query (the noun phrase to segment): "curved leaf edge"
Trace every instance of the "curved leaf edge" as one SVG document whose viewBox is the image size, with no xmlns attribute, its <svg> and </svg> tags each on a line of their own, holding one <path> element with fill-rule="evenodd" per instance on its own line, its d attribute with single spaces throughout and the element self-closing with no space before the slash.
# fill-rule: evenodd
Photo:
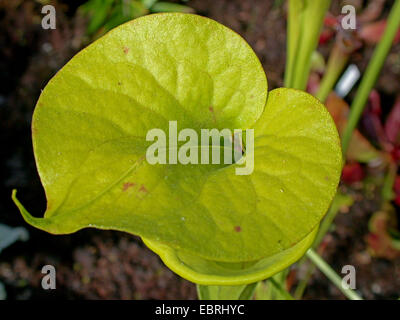
<svg viewBox="0 0 400 320">
<path fill-rule="evenodd" d="M 168 246 L 155 241 L 142 238 L 145 245 L 159 256 L 166 266 L 181 277 L 187 280 L 200 285 L 223 285 L 232 286 L 249 284 L 264 280 L 285 269 L 300 259 L 311 246 L 320 227 L 318 226 L 301 241 L 292 247 L 272 256 L 264 258 L 258 261 L 257 264 L 265 264 L 272 263 L 268 267 L 261 270 L 251 270 L 252 268 L 237 270 L 236 274 L 224 275 L 201 273 L 197 271 L 191 266 L 182 260 L 180 258 L 177 251 Z M 207 260 L 202 260 L 207 264 Z M 209 261 L 211 265 L 214 261 Z"/>
<path fill-rule="evenodd" d="M 265 269 L 252 271 L 251 268 L 238 270 L 234 273 L 229 275 L 224 275 L 201 273 L 193 269 L 194 268 L 181 260 L 176 250 L 164 244 L 154 241 L 142 238 L 145 245 L 159 256 L 166 266 L 181 277 L 187 280 L 200 285 L 245 285 L 264 280 L 283 270 L 297 261 L 302 257 L 312 244 L 318 231 L 318 226 L 314 230 L 301 241 L 292 247 L 272 256 L 261 259 L 258 263 L 266 263 L 278 259 L 278 261 L 273 262 Z M 19 201 L 16 196 L 17 191 L 14 189 L 12 192 L 12 198 L 19 209 L 25 221 L 36 228 L 52 233 L 47 226 L 46 219 L 34 217 L 29 213 Z M 207 264 L 207 259 L 196 257 L 196 259 L 201 259 Z M 210 263 L 214 263 L 212 260 Z"/>
</svg>

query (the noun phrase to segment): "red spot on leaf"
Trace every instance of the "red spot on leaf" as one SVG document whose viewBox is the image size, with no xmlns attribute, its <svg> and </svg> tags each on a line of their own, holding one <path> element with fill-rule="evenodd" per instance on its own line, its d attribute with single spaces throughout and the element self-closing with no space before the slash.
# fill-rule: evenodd
<svg viewBox="0 0 400 320">
<path fill-rule="evenodd" d="M 52 210 L 51 209 L 53 205 L 52 206 L 52 202 L 49 201 L 47 202 L 46 211 Z"/>
<path fill-rule="evenodd" d="M 131 182 L 127 182 L 123 184 L 123 191 L 125 191 L 134 186 L 136 184 Z"/>
<path fill-rule="evenodd" d="M 236 232 L 241 232 L 241 227 L 239 226 L 235 226 L 234 229 Z"/>
<path fill-rule="evenodd" d="M 216 124 L 216 117 L 214 112 L 214 108 L 211 106 L 210 105 L 209 110 L 212 114 L 213 120 Z"/>
<path fill-rule="evenodd" d="M 123 51 L 126 55 L 127 53 L 128 55 L 129 49 L 128 47 L 124 47 L 123 50 Z"/>
<path fill-rule="evenodd" d="M 148 192 L 147 188 L 143 185 L 141 185 L 141 187 L 139 189 L 140 192 L 148 193 Z"/>
</svg>

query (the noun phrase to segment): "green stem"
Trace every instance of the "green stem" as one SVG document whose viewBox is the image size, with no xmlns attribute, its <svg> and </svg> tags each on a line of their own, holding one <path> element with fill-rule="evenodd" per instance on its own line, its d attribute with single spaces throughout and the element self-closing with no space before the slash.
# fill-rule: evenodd
<svg viewBox="0 0 400 320">
<path fill-rule="evenodd" d="M 326 215 L 322 221 L 319 229 L 315 239 L 312 246 L 313 249 L 317 249 L 322 241 L 324 237 L 329 230 L 337 214 L 342 206 L 346 206 L 348 207 L 352 205 L 354 201 L 350 196 L 337 192 Z"/>
<path fill-rule="evenodd" d="M 269 283 L 273 285 L 284 297 L 287 300 L 294 300 L 294 299 L 287 290 L 283 287 L 281 282 L 276 281 L 273 277 L 272 277 L 268 279 Z"/>
<path fill-rule="evenodd" d="M 349 59 L 349 54 L 342 48 L 340 43 L 336 43 L 329 57 L 328 64 L 325 72 L 321 82 L 318 91 L 315 96 L 322 102 L 326 102 L 325 101 L 343 70 L 347 63 Z"/>
<path fill-rule="evenodd" d="M 335 206 L 336 201 L 338 193 L 336 195 L 326 215 L 322 221 L 315 239 L 311 248 L 314 249 L 318 248 L 326 233 L 328 232 L 331 225 L 339 210 L 339 207 Z M 294 295 L 295 299 L 301 299 L 307 285 L 312 275 L 315 270 L 315 265 L 308 265 L 306 269 L 306 273 L 304 277 L 299 282 L 296 288 Z M 305 263 L 306 261 L 305 257 L 303 257 L 298 264 L 299 267 Z"/>
<path fill-rule="evenodd" d="M 256 283 L 252 283 L 247 285 L 229 286 L 215 286 L 197 285 L 197 292 L 199 300 L 251 300 L 253 297 L 257 285 L 257 281 Z"/>
<path fill-rule="evenodd" d="M 286 66 L 284 78 L 284 83 L 285 87 L 292 87 L 293 78 L 293 74 L 296 56 L 298 44 L 298 41 L 300 37 L 301 15 L 302 13 L 303 1 L 295 0 L 289 0 L 288 16 L 287 29 L 287 51 Z"/>
<path fill-rule="evenodd" d="M 318 232 L 312 246 L 313 249 L 317 249 L 322 241 L 324 237 L 329 230 L 335 218 L 341 207 L 345 205 L 350 207 L 353 203 L 353 199 L 349 196 L 337 192 L 326 215 L 322 221 L 318 230 Z M 307 265 L 306 271 L 306 275 L 300 280 L 296 288 L 295 295 L 295 299 L 300 299 L 304 291 L 311 276 L 315 269 L 314 265 Z M 306 255 L 298 263 L 298 267 L 302 266 L 306 261 Z"/>
<path fill-rule="evenodd" d="M 313 249 L 309 249 L 306 254 L 307 256 L 317 267 L 339 290 L 348 298 L 352 300 L 362 300 L 362 299 L 356 292 L 349 288 L 347 289 L 342 286 L 342 278 L 317 254 Z"/>
<path fill-rule="evenodd" d="M 353 131 L 357 125 L 366 103 L 370 92 L 374 85 L 388 53 L 390 49 L 400 24 L 400 0 L 396 0 L 390 12 L 384 34 L 375 50 L 366 70 L 354 100 L 353 101 L 347 125 L 344 132 L 342 140 L 342 146 L 343 154 L 346 154 Z"/>
<path fill-rule="evenodd" d="M 298 40 L 297 53 L 295 64 L 293 66 L 294 70 L 291 83 L 291 87 L 301 90 L 305 90 L 306 88 L 311 66 L 311 58 L 313 51 L 317 48 L 320 33 L 323 23 L 325 15 L 330 5 L 330 0 L 321 0 L 317 1 L 313 0 L 303 0 L 303 10 L 301 17 L 300 36 Z"/>
<path fill-rule="evenodd" d="M 296 287 L 296 289 L 294 293 L 294 299 L 299 300 L 301 299 L 303 295 L 309 281 L 310 281 L 311 277 L 314 272 L 316 268 L 315 265 L 310 265 L 306 270 L 305 276 L 301 279 Z"/>
<path fill-rule="evenodd" d="M 332 205 L 331 205 L 326 215 L 321 223 L 321 224 L 316 237 L 312 246 L 313 250 L 314 249 L 318 248 L 324 237 L 329 230 L 331 226 L 333 221 L 337 214 L 339 210 L 339 209 Z M 333 204 L 335 200 L 334 198 L 333 202 Z"/>
</svg>

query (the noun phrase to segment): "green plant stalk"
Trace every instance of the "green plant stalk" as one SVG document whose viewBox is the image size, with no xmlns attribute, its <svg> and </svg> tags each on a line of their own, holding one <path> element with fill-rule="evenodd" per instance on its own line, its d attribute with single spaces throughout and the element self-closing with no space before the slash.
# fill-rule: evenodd
<svg viewBox="0 0 400 320">
<path fill-rule="evenodd" d="M 294 300 L 294 299 L 287 290 L 283 287 L 281 282 L 275 280 L 274 277 L 272 277 L 268 279 L 268 282 L 272 285 L 284 296 L 285 300 Z"/>
<path fill-rule="evenodd" d="M 258 282 L 257 282 L 246 285 L 234 286 L 216 286 L 196 285 L 197 293 L 199 300 L 251 300 L 254 295 Z"/>
<path fill-rule="evenodd" d="M 348 298 L 352 300 L 362 300 L 362 298 L 353 290 L 349 288 L 347 289 L 342 286 L 342 278 L 316 253 L 313 249 L 309 249 L 306 254 L 307 256 L 316 266 L 334 285 Z"/>
<path fill-rule="evenodd" d="M 353 204 L 353 199 L 346 195 L 337 192 L 326 215 L 322 221 L 314 242 L 312 246 L 313 249 L 317 249 L 322 241 L 324 237 L 329 230 L 336 216 L 340 209 L 343 205 L 350 206 Z"/>
<path fill-rule="evenodd" d="M 337 193 L 329 209 L 327 214 L 321 223 L 316 237 L 312 246 L 313 250 L 314 249 L 318 248 L 323 238 L 328 231 L 331 225 L 339 210 L 339 206 L 334 205 L 337 201 Z M 301 299 L 305 289 L 312 275 L 315 270 L 315 265 L 309 265 L 306 271 L 305 277 L 301 279 L 296 287 L 295 293 L 294 295 L 295 299 Z M 298 265 L 299 267 L 306 262 L 306 255 L 299 261 Z"/>
<path fill-rule="evenodd" d="M 321 82 L 318 91 L 315 96 L 322 102 L 326 102 L 325 101 L 339 77 L 346 65 L 349 59 L 349 54 L 344 51 L 340 44 L 336 43 L 329 57 L 328 64 Z"/>
<path fill-rule="evenodd" d="M 151 11 L 154 12 L 175 12 L 190 13 L 194 13 L 194 10 L 191 8 L 187 6 L 174 3 L 164 2 L 157 2 L 151 7 Z"/>
<path fill-rule="evenodd" d="M 254 297 L 257 300 L 294 300 L 290 293 L 286 289 L 279 279 L 274 276 L 264 281 L 260 281 L 257 286 Z"/>
<path fill-rule="evenodd" d="M 312 275 L 316 269 L 315 265 L 311 264 L 306 270 L 306 273 L 304 277 L 300 280 L 298 285 L 296 287 L 294 294 L 294 299 L 299 300 L 301 299 L 303 295 L 308 283 L 310 280 Z"/>
<path fill-rule="evenodd" d="M 288 275 L 289 271 L 289 268 L 287 268 L 265 280 L 265 285 L 266 285 L 268 289 L 264 294 L 263 300 L 278 300 L 282 299 L 286 296 L 284 292 L 281 291 L 285 291 L 287 293 L 288 293 L 286 289 L 285 290 L 286 284 L 286 279 Z M 275 284 L 275 285 L 271 283 L 272 280 Z"/>
<path fill-rule="evenodd" d="M 288 18 L 287 27 L 287 55 L 285 71 L 284 79 L 284 83 L 285 87 L 292 87 L 292 82 L 294 65 L 296 57 L 298 42 L 300 35 L 301 17 L 302 13 L 303 1 L 295 0 L 289 0 Z"/>
<path fill-rule="evenodd" d="M 317 249 L 322 241 L 324 237 L 329 230 L 334 220 L 342 205 L 346 204 L 346 205 L 350 206 L 353 202 L 352 198 L 339 193 L 337 193 L 334 198 L 330 207 L 327 214 L 322 221 L 312 247 L 313 249 Z M 311 276 L 315 270 L 315 265 L 309 265 L 306 271 L 304 278 L 302 278 L 296 288 L 294 295 L 295 299 L 300 299 L 302 296 L 309 280 L 310 280 Z M 299 266 L 306 262 L 306 256 L 299 261 Z"/>
<path fill-rule="evenodd" d="M 159 0 L 141 0 L 141 3 L 148 9 L 149 9 Z"/>
<path fill-rule="evenodd" d="M 305 90 L 306 88 L 311 66 L 311 57 L 318 44 L 319 35 L 322 27 L 325 15 L 330 5 L 330 0 L 319 1 L 311 0 L 303 0 L 304 8 L 301 17 L 301 28 L 300 26 L 301 33 L 298 41 L 297 52 L 295 63 L 293 66 L 294 69 L 291 83 L 291 87 L 301 90 Z"/>
<path fill-rule="evenodd" d="M 363 77 L 355 98 L 352 104 L 348 121 L 342 139 L 342 148 L 343 154 L 346 154 L 350 141 L 353 132 L 365 107 L 369 94 L 373 87 L 390 49 L 397 31 L 400 25 L 400 0 L 396 0 L 389 15 L 386 28 L 382 38 L 374 52 Z"/>
</svg>

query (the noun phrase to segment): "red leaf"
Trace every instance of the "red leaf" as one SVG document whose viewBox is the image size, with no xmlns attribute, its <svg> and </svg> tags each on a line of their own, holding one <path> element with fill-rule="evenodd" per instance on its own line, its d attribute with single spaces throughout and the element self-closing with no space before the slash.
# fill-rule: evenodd
<svg viewBox="0 0 400 320">
<path fill-rule="evenodd" d="M 338 18 L 335 17 L 335 16 L 328 12 L 324 19 L 324 25 L 328 27 L 334 28 L 338 26 L 339 25 Z"/>
<path fill-rule="evenodd" d="M 343 169 L 341 178 L 344 183 L 349 184 L 353 184 L 353 183 L 361 181 L 364 177 L 364 173 L 363 169 L 359 163 L 353 163 L 351 164 L 346 164 Z"/>
<path fill-rule="evenodd" d="M 378 257 L 383 257 L 389 259 L 394 259 L 400 256 L 400 250 L 393 246 L 393 239 L 390 232 L 391 229 L 396 228 L 396 215 L 393 207 L 385 205 L 384 206 L 381 211 L 375 212 L 370 219 L 369 223 L 369 227 L 370 233 L 368 234 L 366 239 L 370 250 L 372 254 Z"/>
<path fill-rule="evenodd" d="M 400 145 L 397 146 L 394 146 L 394 147 L 390 153 L 390 154 L 392 158 L 395 163 L 399 162 L 400 165 Z"/>
<path fill-rule="evenodd" d="M 396 175 L 395 181 L 393 187 L 393 189 L 397 195 L 400 195 L 400 175 L 398 175 L 397 177 Z"/>
<path fill-rule="evenodd" d="M 380 98 L 379 94 L 376 90 L 372 90 L 369 97 L 369 104 L 365 111 L 364 110 L 362 121 L 365 131 L 367 135 L 378 143 L 379 143 L 382 149 L 390 152 L 393 148 L 391 144 L 388 144 L 386 136 L 382 122 L 380 117 L 382 112 Z"/>
<path fill-rule="evenodd" d="M 319 44 L 323 44 L 329 41 L 335 34 L 335 32 L 339 26 L 339 22 L 337 17 L 334 16 L 328 12 L 328 13 L 324 19 L 324 27 L 320 35 L 319 40 Z"/>
<path fill-rule="evenodd" d="M 328 42 L 334 35 L 334 31 L 330 29 L 324 29 L 321 33 L 319 39 L 319 44 L 322 45 Z"/>
<path fill-rule="evenodd" d="M 350 162 L 359 162 L 364 163 L 380 157 L 380 154 L 360 132 L 356 129 L 353 133 L 350 142 L 348 150 L 346 154 L 346 159 Z M 326 102 L 326 106 L 331 115 L 334 120 L 339 132 L 340 136 L 342 137 L 344 131 L 347 123 L 347 119 L 349 111 L 349 107 L 346 102 L 335 94 L 331 93 L 328 97 Z"/>
<path fill-rule="evenodd" d="M 387 24 L 386 20 L 379 20 L 381 21 L 374 22 L 363 26 L 361 29 L 359 33 L 360 38 L 364 40 L 366 43 L 371 44 L 376 44 L 380 41 L 385 29 Z M 394 40 L 394 44 L 398 43 L 400 40 L 400 30 L 399 30 L 396 35 Z"/>
<path fill-rule="evenodd" d="M 391 110 L 391 111 L 388 116 L 385 123 L 384 128 L 386 136 L 389 141 L 394 144 L 400 143 L 400 95 L 398 95 L 395 103 Z"/>
<path fill-rule="evenodd" d="M 372 90 L 369 95 L 370 107 L 372 113 L 378 116 L 381 116 L 382 112 L 380 96 L 377 90 Z"/>
<path fill-rule="evenodd" d="M 396 196 L 394 201 L 396 205 L 400 206 L 400 194 Z"/>
</svg>

